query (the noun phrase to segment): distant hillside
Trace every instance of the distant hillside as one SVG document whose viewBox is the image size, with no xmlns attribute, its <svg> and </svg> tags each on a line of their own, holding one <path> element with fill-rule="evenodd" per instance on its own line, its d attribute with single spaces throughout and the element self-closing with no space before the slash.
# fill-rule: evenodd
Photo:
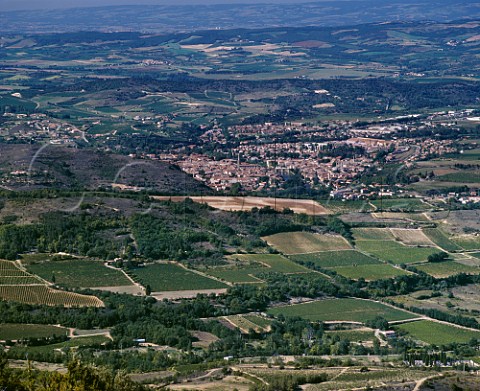
<svg viewBox="0 0 480 391">
<path fill-rule="evenodd" d="M 59 188 L 81 188 L 96 189 L 102 187 L 137 187 L 169 194 L 178 194 L 205 193 L 211 191 L 206 187 L 183 172 L 178 168 L 162 162 L 134 159 L 121 155 L 94 151 L 87 149 L 79 149 L 50 145 L 41 149 L 38 145 L 8 145 L 0 144 L 0 187 L 21 190 L 52 187 Z"/>
<path fill-rule="evenodd" d="M 261 4 L 165 5 L 115 6 L 105 7 L 68 9 L 0 12 L 0 31 L 14 33 L 93 31 L 102 31 L 106 32 L 119 31 L 166 32 L 191 31 L 206 29 L 265 28 L 284 26 L 344 26 L 356 24 L 389 21 L 413 21 L 426 20 L 442 22 L 464 19 L 471 20 L 480 17 L 479 1 L 421 0 L 390 1 L 376 0 L 356 0 L 334 1 L 326 1 L 289 4 Z"/>
</svg>

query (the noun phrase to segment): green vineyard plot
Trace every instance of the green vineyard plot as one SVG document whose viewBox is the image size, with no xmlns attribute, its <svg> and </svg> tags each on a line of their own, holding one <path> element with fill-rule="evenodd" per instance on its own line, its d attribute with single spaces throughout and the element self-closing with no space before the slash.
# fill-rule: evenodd
<svg viewBox="0 0 480 391">
<path fill-rule="evenodd" d="M 365 300 L 345 298 L 346 299 L 329 299 L 310 302 L 302 304 L 276 307 L 269 309 L 268 313 L 272 315 L 298 316 L 311 321 L 344 321 L 359 322 L 363 323 L 376 317 L 381 316 L 390 321 L 409 319 L 415 316 L 405 311 L 390 307 L 381 303 Z"/>
<path fill-rule="evenodd" d="M 132 285 L 132 282 L 119 270 L 108 268 L 100 261 L 95 261 L 79 259 L 64 261 L 51 261 L 39 263 L 32 263 L 27 266 L 27 270 L 37 275 L 50 282 L 54 276 L 56 284 L 69 287 L 88 287 L 125 286 Z"/>
<path fill-rule="evenodd" d="M 216 289 L 227 288 L 228 286 L 221 282 L 207 277 L 186 269 L 178 265 L 170 263 L 157 263 L 141 268 L 134 269 L 134 274 L 138 280 L 145 286 L 149 285 L 153 291 L 157 292 L 166 291 L 212 289 Z"/>
<path fill-rule="evenodd" d="M 453 343 L 468 343 L 473 338 L 480 339 L 480 332 L 453 326 L 432 321 L 417 321 L 403 324 L 396 326 L 396 328 L 405 332 L 413 338 L 429 344 L 443 345 Z"/>
<path fill-rule="evenodd" d="M 350 244 L 342 237 L 338 235 L 324 235 L 305 232 L 290 232 L 286 233 L 280 233 L 263 238 L 268 244 L 285 254 L 297 254 L 317 252 L 322 251 L 351 249 Z"/>
<path fill-rule="evenodd" d="M 16 340 L 26 338 L 45 338 L 55 336 L 59 336 L 68 334 L 69 330 L 67 328 L 56 326 L 51 325 L 31 324 L 25 324 L 7 323 L 5 324 L 0 324 L 0 340 Z"/>
<path fill-rule="evenodd" d="M 372 264 L 379 264 L 379 261 L 360 252 L 353 250 L 340 250 L 338 251 L 328 251 L 306 254 L 291 255 L 290 258 L 295 261 L 304 263 L 308 263 L 310 262 L 317 266 L 325 268 L 331 268 L 345 266 L 354 266 Z"/>
<path fill-rule="evenodd" d="M 480 274 L 480 268 L 478 267 L 466 265 L 458 262 L 452 261 L 444 261 L 446 262 L 431 263 L 427 263 L 419 265 L 416 265 L 416 268 L 434 277 L 439 278 L 443 278 L 462 273 L 471 274 Z"/>
<path fill-rule="evenodd" d="M 334 270 L 339 274 L 345 277 L 350 279 L 357 280 L 363 278 L 367 281 L 371 281 L 375 280 L 392 278 L 398 276 L 406 275 L 411 274 L 399 268 L 396 268 L 391 265 L 387 264 L 366 264 L 368 265 L 348 266 L 335 267 L 331 269 Z"/>
</svg>

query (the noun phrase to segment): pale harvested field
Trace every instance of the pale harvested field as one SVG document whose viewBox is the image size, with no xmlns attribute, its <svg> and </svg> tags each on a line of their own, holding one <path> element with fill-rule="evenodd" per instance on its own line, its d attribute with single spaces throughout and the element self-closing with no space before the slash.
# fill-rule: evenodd
<svg viewBox="0 0 480 391">
<path fill-rule="evenodd" d="M 410 221 L 428 221 L 428 219 L 426 215 L 422 213 L 412 213 L 392 212 L 375 212 L 371 214 L 374 218 L 383 220 L 385 219 L 389 220 Z"/>
<path fill-rule="evenodd" d="M 213 343 L 219 340 L 220 339 L 216 336 L 210 333 L 202 331 L 197 331 L 197 330 L 190 333 L 199 340 L 192 343 L 192 346 L 197 347 L 203 348 L 207 348 Z"/>
<path fill-rule="evenodd" d="M 203 51 L 211 46 L 211 44 L 193 44 L 191 45 L 180 45 L 182 49 L 195 50 Z"/>
<path fill-rule="evenodd" d="M 172 384 L 167 387 L 171 390 L 192 391 L 220 391 L 229 390 L 248 391 L 254 382 L 248 380 L 243 377 L 237 376 L 227 376 L 220 380 L 211 381 L 207 381 L 203 380 L 197 381 L 194 380 L 187 383 Z"/>
<path fill-rule="evenodd" d="M 261 238 L 264 240 L 271 246 L 283 253 L 288 255 L 309 253 L 325 251 L 340 250 L 347 250 L 352 248 L 348 242 L 342 237 L 338 235 L 326 235 L 303 232 L 289 232 L 285 233 L 281 233 Z"/>
<path fill-rule="evenodd" d="M 173 299 L 190 298 L 195 298 L 199 294 L 209 295 L 213 293 L 217 295 L 226 293 L 227 289 L 224 288 L 220 289 L 215 289 L 193 290 L 170 291 L 158 292 L 152 293 L 151 296 L 158 300 L 161 300 L 165 298 L 175 300 Z"/>
<path fill-rule="evenodd" d="M 424 246 L 431 246 L 435 247 L 436 246 L 425 234 L 422 230 L 418 229 L 389 229 L 395 237 L 403 243 L 407 245 L 411 245 L 413 246 L 417 245 Z"/>
<path fill-rule="evenodd" d="M 214 208 L 227 211 L 249 211 L 255 208 L 260 208 L 268 206 L 278 211 L 283 211 L 286 207 L 297 213 L 304 213 L 310 215 L 321 215 L 330 214 L 331 212 L 317 202 L 312 200 L 298 199 L 273 198 L 265 197 L 253 197 L 249 196 L 245 197 L 223 196 L 192 196 L 191 198 L 194 202 L 205 203 Z M 180 202 L 188 197 L 182 196 L 154 196 L 153 198 L 160 201 L 166 201 L 170 200 L 176 202 Z"/>
</svg>

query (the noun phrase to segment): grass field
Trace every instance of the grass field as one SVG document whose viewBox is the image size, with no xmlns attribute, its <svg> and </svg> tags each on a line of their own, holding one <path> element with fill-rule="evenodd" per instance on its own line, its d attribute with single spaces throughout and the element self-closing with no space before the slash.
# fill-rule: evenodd
<svg viewBox="0 0 480 391">
<path fill-rule="evenodd" d="M 206 273 L 210 275 L 219 279 L 233 283 L 241 284 L 242 283 L 255 283 L 260 284 L 264 282 L 259 278 L 255 277 L 255 273 L 256 274 L 269 271 L 269 269 L 265 267 L 247 266 L 246 267 L 232 268 L 225 268 L 221 267 L 207 270 Z"/>
<path fill-rule="evenodd" d="M 456 236 L 451 238 L 452 241 L 459 246 L 465 249 L 466 250 L 480 250 L 480 236 L 468 235 L 464 235 L 460 236 Z"/>
<path fill-rule="evenodd" d="M 331 270 L 335 270 L 338 274 L 350 279 L 357 280 L 363 278 L 367 281 L 373 281 L 375 280 L 392 278 L 398 276 L 411 274 L 401 269 L 396 268 L 391 265 L 387 264 L 366 264 L 368 265 L 348 266 L 335 267 Z"/>
<path fill-rule="evenodd" d="M 457 172 L 443 175 L 436 177 L 436 180 L 441 181 L 447 182 L 470 183 L 480 183 L 480 176 L 478 173 L 472 172 L 462 172 L 461 171 Z"/>
<path fill-rule="evenodd" d="M 447 251 L 455 251 L 462 250 L 462 248 L 454 242 L 445 234 L 441 230 L 437 228 L 428 228 L 423 230 L 426 235 L 436 244 L 443 249 Z"/>
<path fill-rule="evenodd" d="M 285 254 L 299 254 L 335 250 L 343 250 L 351 248 L 350 244 L 342 237 L 338 235 L 324 235 L 305 232 L 288 232 L 286 233 L 281 233 L 262 238 L 268 243 L 268 244 Z"/>
<path fill-rule="evenodd" d="M 296 263 L 278 254 L 236 254 L 229 256 L 230 260 L 239 261 L 237 265 L 216 268 L 206 270 L 206 273 L 217 278 L 233 283 L 262 283 L 263 281 L 255 275 L 266 272 L 291 273 L 302 273 L 311 272 L 311 270 Z"/>
<path fill-rule="evenodd" d="M 434 277 L 438 278 L 442 278 L 462 273 L 473 274 L 480 274 L 480 268 L 472 266 L 465 265 L 454 261 L 444 261 L 446 262 L 431 263 L 427 263 L 419 265 L 415 265 L 416 268 Z"/>
<path fill-rule="evenodd" d="M 368 253 L 380 259 L 398 264 L 404 263 L 406 264 L 426 261 L 429 255 L 439 252 L 438 248 L 418 247 L 409 247 L 395 241 L 387 240 L 357 240 L 356 245 L 359 249 Z"/>
<path fill-rule="evenodd" d="M 389 321 L 409 319 L 415 316 L 407 312 L 393 308 L 380 303 L 365 300 L 345 298 L 346 299 L 329 299 L 288 306 L 275 307 L 268 310 L 271 315 L 299 316 L 310 321 L 342 321 L 363 322 L 373 319 L 377 316 L 382 316 Z"/>
<path fill-rule="evenodd" d="M 480 339 L 480 331 L 476 331 L 464 329 L 457 327 L 430 321 L 417 321 L 399 325 L 395 328 L 406 332 L 414 339 L 422 341 L 428 344 L 433 344 L 438 345 L 454 343 L 468 343 L 472 338 L 476 338 Z"/>
<path fill-rule="evenodd" d="M 309 272 L 309 269 L 295 263 L 281 255 L 275 254 L 236 254 L 229 257 L 232 259 L 238 259 L 242 261 L 252 262 L 256 262 L 260 263 L 264 265 L 268 268 L 267 271 L 272 271 L 282 273 L 296 273 Z"/>
<path fill-rule="evenodd" d="M 68 333 L 68 329 L 62 327 L 49 325 L 31 324 L 16 324 L 0 324 L 0 340 L 15 340 L 25 338 L 43 338 L 47 337 L 64 335 Z"/>
<path fill-rule="evenodd" d="M 292 260 L 300 262 L 311 262 L 316 265 L 324 268 L 328 268 L 344 266 L 348 266 L 374 264 L 379 264 L 379 261 L 355 250 L 341 250 L 339 251 L 327 251 L 308 254 L 301 254 L 289 256 Z"/>
<path fill-rule="evenodd" d="M 185 269 L 179 265 L 168 263 L 163 264 L 157 263 L 158 264 L 149 265 L 143 268 L 138 268 L 134 270 L 134 274 L 143 286 L 150 285 L 153 292 L 185 290 L 206 289 L 212 289 L 227 288 L 227 285 L 215 280 Z"/>
<path fill-rule="evenodd" d="M 51 306 L 80 307 L 88 306 L 101 307 L 104 305 L 101 300 L 94 296 L 83 295 L 71 292 L 67 292 L 53 289 L 43 285 L 33 286 L 19 286 L 0 286 L 0 299 L 5 300 L 14 301 L 27 304 L 41 304 Z"/>
<path fill-rule="evenodd" d="M 401 211 L 399 212 L 408 211 L 425 211 L 433 208 L 417 198 L 398 198 L 396 199 L 387 199 L 379 200 L 379 199 L 371 201 L 371 204 L 375 206 L 379 211 L 381 207 L 382 210 L 395 211 Z"/>
<path fill-rule="evenodd" d="M 108 268 L 100 261 L 95 261 L 76 259 L 77 260 L 57 261 L 51 261 L 40 263 L 30 264 L 26 267 L 31 273 L 36 274 L 48 281 L 52 281 L 52 277 L 55 276 L 55 283 L 63 286 L 72 287 L 81 287 L 85 288 L 90 287 L 125 286 L 132 285 L 131 281 L 120 271 Z"/>
</svg>

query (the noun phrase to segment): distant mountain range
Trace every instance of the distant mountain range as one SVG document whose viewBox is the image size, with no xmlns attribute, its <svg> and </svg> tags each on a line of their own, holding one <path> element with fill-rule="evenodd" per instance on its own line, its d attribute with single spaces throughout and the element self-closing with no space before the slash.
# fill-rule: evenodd
<svg viewBox="0 0 480 391">
<path fill-rule="evenodd" d="M 414 21 L 427 20 L 441 22 L 457 20 L 471 20 L 480 19 L 480 2 L 471 1 L 425 0 L 386 1 L 378 0 L 349 0 L 345 1 L 327 1 L 296 4 L 241 4 L 219 5 L 147 5 L 65 9 L 0 12 L 0 33 L 21 33 L 91 31 L 116 32 L 121 31 L 139 31 L 152 33 L 181 32 L 210 29 L 253 28 L 265 28 L 287 26 L 343 26 L 366 23 L 389 21 Z"/>
</svg>

